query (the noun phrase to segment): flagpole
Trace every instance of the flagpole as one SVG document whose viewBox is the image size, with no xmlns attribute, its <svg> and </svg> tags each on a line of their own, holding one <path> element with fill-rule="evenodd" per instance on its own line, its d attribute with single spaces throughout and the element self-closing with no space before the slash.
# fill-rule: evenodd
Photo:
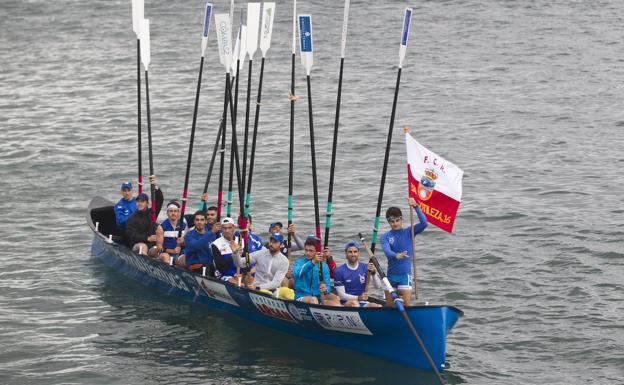
<svg viewBox="0 0 624 385">
<path fill-rule="evenodd" d="M 409 207 L 410 213 L 410 222 L 411 238 L 412 256 L 412 260 L 413 278 L 412 276 L 413 284 L 414 296 L 417 300 L 418 296 L 417 276 L 416 253 L 415 237 L 414 224 L 414 208 L 410 203 Z M 404 134 L 409 134 L 409 128 L 404 126 Z M 409 182 L 408 180 L 408 203 L 409 201 Z"/>
<path fill-rule="evenodd" d="M 247 18 L 247 27 L 245 37 L 246 46 L 244 51 L 249 55 L 247 88 L 246 101 L 245 126 L 244 131 L 242 178 L 242 187 L 244 192 L 246 186 L 247 164 L 248 137 L 249 135 L 249 123 L 251 96 L 252 74 L 253 57 L 257 49 L 258 43 L 258 34 L 260 19 L 260 3 L 248 3 Z"/>
<path fill-rule="evenodd" d="M 145 83 L 146 89 L 146 110 L 147 116 L 148 138 L 149 171 L 151 176 L 154 175 L 152 144 L 151 118 L 150 109 L 149 86 L 148 68 L 151 60 L 150 47 L 150 36 L 149 19 L 143 19 L 141 26 L 141 36 L 143 41 L 141 57 L 144 68 Z M 150 183 L 151 201 L 151 218 L 152 222 L 156 222 L 155 190 L 154 185 Z"/>
<path fill-rule="evenodd" d="M 296 20 L 296 0 L 293 0 L 292 42 L 291 69 L 290 111 L 290 129 L 289 152 L 289 171 L 288 194 L 288 229 L 293 222 L 293 181 L 294 159 L 294 127 L 295 105 L 296 100 L 295 91 L 295 66 L 297 25 Z M 287 248 L 287 257 L 290 263 L 292 254 L 291 248 L 292 238 L 290 231 L 288 231 Z"/>
<path fill-rule="evenodd" d="M 206 50 L 212 11 L 212 4 L 208 2 L 205 6 L 205 11 L 202 35 L 200 68 L 199 71 L 194 108 L 191 131 L 185 177 L 182 198 L 180 213 L 180 220 L 183 221 L 184 217 L 188 192 L 188 187 L 194 140 L 197 118 L 201 85 L 205 55 L 205 50 Z M 179 236 L 181 236 L 182 226 L 181 224 L 180 227 Z"/>
<path fill-rule="evenodd" d="M 252 137 L 252 142 L 250 158 L 248 181 L 246 186 L 247 192 L 246 190 L 244 216 L 248 218 L 250 204 L 253 175 L 258 126 L 261 103 L 261 96 L 263 81 L 263 77 L 265 64 L 266 54 L 270 47 L 274 15 L 275 7 L 275 2 L 265 2 L 262 12 L 261 34 L 260 47 L 262 54 L 261 65 L 257 97 L 253 132 Z"/>
<path fill-rule="evenodd" d="M 383 166 L 380 186 L 371 243 L 371 250 L 374 254 L 380 223 L 380 217 L 388 163 L 395 117 L 402 67 L 405 56 L 407 44 L 411 22 L 412 12 L 411 8 L 406 8 L 404 12 L 403 27 L 399 55 L 399 63 L 395 88 L 392 110 L 387 139 Z"/>
<path fill-rule="evenodd" d="M 328 248 L 331 222 L 333 190 L 333 186 L 335 171 L 335 166 L 337 147 L 337 143 L 339 123 L 341 100 L 343 73 L 346 45 L 348 21 L 350 0 L 345 0 L 343 20 L 342 37 L 342 44 L 338 86 L 336 108 L 333 139 L 332 152 L 330 170 L 329 188 L 326 212 L 325 229 L 324 244 L 323 249 Z"/>
<path fill-rule="evenodd" d="M 142 143 L 141 120 L 141 42 L 140 35 L 141 33 L 140 24 L 144 16 L 144 0 L 133 0 L 132 3 L 133 29 L 137 38 L 137 134 L 138 142 L 137 140 L 138 152 L 138 194 L 142 193 L 143 180 L 142 179 Z"/>
</svg>

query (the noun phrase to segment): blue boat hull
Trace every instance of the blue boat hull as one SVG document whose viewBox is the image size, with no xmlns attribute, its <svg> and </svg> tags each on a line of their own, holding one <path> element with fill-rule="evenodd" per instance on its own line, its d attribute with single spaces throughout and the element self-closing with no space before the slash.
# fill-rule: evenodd
<svg viewBox="0 0 624 385">
<path fill-rule="evenodd" d="M 105 231 L 96 232 L 91 208 L 101 208 L 107 203 L 110 208 L 111 203 L 101 198 L 93 198 L 87 217 L 87 221 L 94 233 L 91 251 L 94 256 L 116 271 L 132 279 L 171 295 L 212 308 L 228 311 L 246 319 L 280 331 L 328 344 L 353 350 L 400 364 L 424 370 L 432 370 L 400 313 L 394 308 L 347 308 L 312 305 L 276 298 L 267 294 L 238 287 L 212 278 L 204 277 L 175 266 L 170 266 L 150 258 L 133 253 L 129 248 L 109 240 Z M 463 313 L 457 307 L 440 305 L 407 306 L 406 310 L 435 364 L 440 370 L 444 369 L 446 350 L 446 336 Z"/>
</svg>

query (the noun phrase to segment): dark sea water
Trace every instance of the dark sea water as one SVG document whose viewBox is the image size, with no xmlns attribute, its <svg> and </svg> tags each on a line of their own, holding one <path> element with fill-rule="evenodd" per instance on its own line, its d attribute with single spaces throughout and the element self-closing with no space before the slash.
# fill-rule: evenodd
<svg viewBox="0 0 624 385">
<path fill-rule="evenodd" d="M 624 1 L 463 0 L 459 1 L 414 1 L 413 29 L 404 66 L 384 204 L 405 206 L 406 180 L 402 126 L 408 126 L 419 141 L 465 170 L 463 200 L 452 236 L 430 226 L 417 240 L 421 300 L 458 305 L 465 313 L 447 340 L 449 369 L 443 374 L 448 384 L 624 384 L 624 24 Z M 0 251 L 0 384 L 51 384 L 207 383 L 212 384 L 434 384 L 432 375 L 270 331 L 228 315 L 199 308 L 117 276 L 90 256 L 91 235 L 84 218 L 87 205 L 94 194 L 117 200 L 120 181 L 136 178 L 136 39 L 131 26 L 131 1 L 4 0 L 0 1 Z M 398 47 L 404 2 L 354 1 L 351 6 L 335 189 L 331 245 L 336 249 L 359 232 L 371 233 L 398 62 Z M 145 13 L 152 23 L 150 82 L 156 174 L 167 199 L 181 195 L 200 53 L 202 1 L 146 1 Z M 267 56 L 252 207 L 256 229 L 264 236 L 271 220 L 286 220 L 287 194 L 291 3 L 278 1 L 271 49 Z M 321 208 L 326 201 L 342 23 L 342 1 L 301 1 L 299 11 L 313 14 L 315 49 L 312 77 Z M 207 52 L 190 189 L 191 209 L 197 206 L 222 106 L 223 70 L 219 64 L 213 28 Z M 304 70 L 297 61 L 298 94 L 296 130 L 295 221 L 301 233 L 311 232 L 314 224 Z M 215 12 L 228 12 L 229 2 L 217 2 Z M 260 54 L 254 63 L 254 96 Z M 216 183 L 208 191 L 215 197 Z"/>
</svg>

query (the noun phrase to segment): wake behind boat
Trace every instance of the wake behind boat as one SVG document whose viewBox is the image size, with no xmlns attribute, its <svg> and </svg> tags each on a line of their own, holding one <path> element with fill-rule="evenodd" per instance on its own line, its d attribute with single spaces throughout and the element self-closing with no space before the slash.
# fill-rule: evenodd
<svg viewBox="0 0 624 385">
<path fill-rule="evenodd" d="M 220 311 L 227 311 L 247 320 L 293 335 L 352 350 L 418 369 L 431 370 L 429 363 L 415 342 L 413 336 L 401 315 L 396 309 L 387 307 L 373 308 L 352 308 L 315 305 L 277 298 L 264 292 L 251 290 L 167 264 L 133 252 L 127 247 L 111 240 L 115 227 L 113 203 L 101 197 L 94 197 L 87 210 L 86 221 L 93 233 L 92 254 L 115 271 L 141 283 L 171 295 Z M 446 350 L 446 337 L 463 312 L 454 306 L 438 305 L 405 306 L 405 311 L 415 327 L 437 368 L 444 369 Z M 384 301 L 372 298 L 369 300 L 384 303 Z"/>
</svg>

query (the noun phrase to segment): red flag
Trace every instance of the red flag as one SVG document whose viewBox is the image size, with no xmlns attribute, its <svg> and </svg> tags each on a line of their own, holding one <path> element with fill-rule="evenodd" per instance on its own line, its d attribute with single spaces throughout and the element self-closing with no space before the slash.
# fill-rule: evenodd
<svg viewBox="0 0 624 385">
<path fill-rule="evenodd" d="M 430 223 L 451 234 L 461 199 L 463 171 L 457 166 L 425 148 L 406 132 L 405 136 L 407 152 L 409 196 L 415 199 Z"/>
</svg>

